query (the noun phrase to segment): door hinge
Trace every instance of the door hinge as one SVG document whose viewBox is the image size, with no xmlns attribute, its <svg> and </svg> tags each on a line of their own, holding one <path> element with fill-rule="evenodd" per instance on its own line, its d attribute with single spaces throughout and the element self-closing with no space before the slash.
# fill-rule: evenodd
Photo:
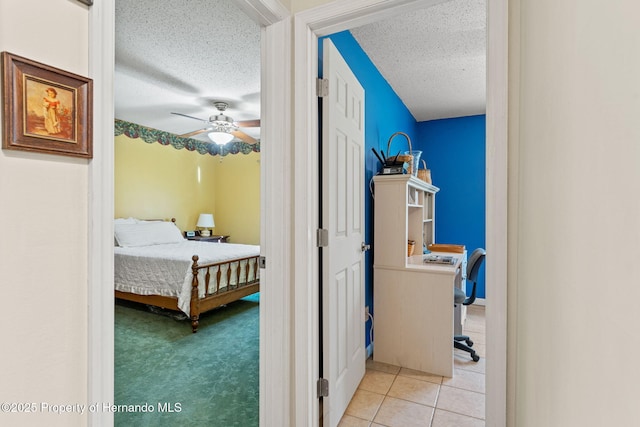
<svg viewBox="0 0 640 427">
<path fill-rule="evenodd" d="M 264 256 L 260 256 L 259 259 L 259 268 L 266 268 L 266 257 Z"/>
<path fill-rule="evenodd" d="M 329 83 L 328 79 L 324 79 L 318 78 L 317 81 L 317 96 L 320 97 L 324 97 L 329 95 Z"/>
<path fill-rule="evenodd" d="M 317 247 L 327 247 L 329 242 L 328 241 L 329 239 L 328 230 L 324 229 L 318 229 L 317 232 Z"/>
<path fill-rule="evenodd" d="M 323 397 L 328 397 L 329 395 L 329 384 L 328 380 L 323 378 L 319 378 L 317 381 L 317 396 L 318 398 Z"/>
</svg>

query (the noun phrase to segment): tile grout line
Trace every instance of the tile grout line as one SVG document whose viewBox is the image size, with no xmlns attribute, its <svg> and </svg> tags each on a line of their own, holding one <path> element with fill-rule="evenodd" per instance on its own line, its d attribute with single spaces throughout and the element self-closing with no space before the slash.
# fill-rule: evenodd
<svg viewBox="0 0 640 427">
<path fill-rule="evenodd" d="M 440 393 L 442 389 L 442 377 L 441 380 L 440 384 L 438 384 L 438 392 L 437 392 L 431 417 L 429 424 L 429 427 L 432 427 L 435 416 L 435 412 L 437 408 L 438 401 L 440 396 Z"/>
</svg>

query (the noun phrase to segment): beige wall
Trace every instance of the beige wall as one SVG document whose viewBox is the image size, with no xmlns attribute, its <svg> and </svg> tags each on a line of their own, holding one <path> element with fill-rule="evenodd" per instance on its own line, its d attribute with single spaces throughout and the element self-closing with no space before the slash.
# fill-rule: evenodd
<svg viewBox="0 0 640 427">
<path fill-rule="evenodd" d="M 0 317 L 2 332 L 2 349 L 0 353 L 0 402 L 27 402 L 59 404 L 85 403 L 87 394 L 87 265 L 88 161 L 68 157 L 0 150 L 0 287 L 3 302 Z M 86 7 L 75 1 L 63 0 L 0 0 L 0 49 L 85 76 L 88 72 L 88 15 Z M 26 425 L 72 426 L 86 424 L 86 415 L 14 414 L 0 413 L 0 424 L 17 426 Z"/>
<path fill-rule="evenodd" d="M 518 256 L 510 262 L 510 293 L 517 291 L 517 317 L 512 315 L 509 320 L 517 323 L 511 355 L 516 362 L 515 406 L 512 413 L 518 427 L 559 426 L 629 426 L 638 424 L 637 403 L 640 392 L 640 371 L 635 367 L 640 344 L 635 337 L 640 269 L 640 88 L 640 33 L 637 28 L 640 5 L 636 0 L 623 0 L 605 4 L 551 0 L 519 1 L 511 5 L 521 7 L 521 16 L 513 15 L 511 25 L 521 24 L 520 41 L 514 32 L 511 39 L 512 52 L 511 91 L 513 100 L 520 99 L 520 105 L 512 104 L 510 169 L 517 171 L 510 185 L 517 186 L 510 199 L 512 233 L 517 233 L 518 242 L 510 247 L 510 254 Z"/>
<path fill-rule="evenodd" d="M 347 0 L 291 0 L 292 5 L 291 5 L 290 9 L 295 13 L 321 5 L 329 3 L 333 1 L 339 2 L 342 1 L 349 1 Z"/>
<path fill-rule="evenodd" d="M 260 200 L 260 153 L 219 156 L 203 155 L 183 149 L 179 150 L 156 143 L 149 144 L 138 138 L 133 139 L 121 134 L 115 140 L 115 217 L 157 218 L 162 219 L 176 218 L 177 224 L 182 231 L 195 229 L 199 213 L 213 213 L 215 221 L 214 234 L 231 235 L 231 242 L 259 244 Z"/>
</svg>

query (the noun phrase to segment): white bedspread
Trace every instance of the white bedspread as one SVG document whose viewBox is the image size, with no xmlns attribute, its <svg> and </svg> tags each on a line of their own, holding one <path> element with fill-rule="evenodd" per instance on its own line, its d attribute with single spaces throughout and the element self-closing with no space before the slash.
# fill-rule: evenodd
<svg viewBox="0 0 640 427">
<path fill-rule="evenodd" d="M 142 295 L 160 295 L 174 297 L 178 297 L 178 307 L 189 316 L 190 312 L 191 283 L 192 277 L 191 267 L 193 254 L 199 256 L 198 265 L 246 257 L 259 255 L 260 250 L 259 246 L 238 244 L 202 242 L 185 240 L 185 242 L 137 247 L 115 247 L 115 288 L 120 291 Z M 201 298 L 205 293 L 203 277 L 199 277 L 199 290 Z M 256 271 L 251 273 L 250 278 L 259 273 Z"/>
</svg>

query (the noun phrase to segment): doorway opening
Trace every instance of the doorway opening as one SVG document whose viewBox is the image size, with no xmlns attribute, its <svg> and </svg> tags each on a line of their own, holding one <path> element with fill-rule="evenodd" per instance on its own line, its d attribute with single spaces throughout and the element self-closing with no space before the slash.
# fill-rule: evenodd
<svg viewBox="0 0 640 427">
<path fill-rule="evenodd" d="M 259 129 L 261 27 L 229 0 L 214 3 L 153 1 L 130 2 L 115 0 L 115 86 L 114 199 L 115 232 L 119 245 L 123 227 L 147 226 L 150 219 L 176 219 L 165 231 L 175 232 L 175 238 L 156 240 L 157 235 L 126 248 L 114 247 L 116 292 L 114 338 L 114 404 L 127 404 L 138 401 L 180 402 L 182 406 L 175 414 L 154 412 L 130 414 L 117 412 L 113 415 L 118 425 L 164 417 L 167 422 L 184 417 L 201 419 L 203 423 L 258 425 L 259 305 L 257 257 L 260 234 L 260 143 L 252 137 Z M 231 258 L 252 257 L 226 270 L 233 275 L 213 280 L 205 293 L 205 272 L 199 274 L 198 306 L 191 302 L 192 255 L 198 255 L 200 265 Z M 226 143 L 214 142 L 212 136 L 232 136 Z M 132 259 L 130 251 L 154 251 Z M 190 324 L 199 333 L 192 335 Z M 216 267 L 206 273 L 216 275 Z M 173 301 L 162 297 L 178 297 Z"/>
<path fill-rule="evenodd" d="M 489 0 L 487 64 L 488 72 L 486 126 L 487 155 L 486 198 L 486 249 L 492 256 L 487 258 L 486 281 L 491 284 L 487 290 L 487 298 L 492 304 L 487 309 L 487 352 L 491 354 L 488 364 L 486 412 L 487 423 L 498 426 L 506 424 L 506 208 L 507 100 L 506 96 L 507 38 L 507 5 L 503 0 Z M 305 161 L 300 169 L 306 172 L 295 176 L 296 187 L 309 191 L 317 187 L 317 154 L 315 150 L 317 138 L 317 107 L 313 98 L 317 60 L 317 38 L 373 21 L 390 17 L 397 13 L 423 8 L 438 3 L 433 1 L 410 1 L 392 5 L 347 5 L 319 8 L 297 14 L 295 28 L 296 76 L 294 107 L 296 114 L 294 137 L 296 141 L 313 141 L 303 146 L 297 145 L 296 157 Z M 297 264 L 294 279 L 306 280 L 310 277 L 317 277 L 318 265 L 312 254 L 308 239 L 303 235 L 293 235 L 297 250 L 308 263 Z M 318 306 L 312 305 L 306 312 L 296 312 L 295 322 L 296 334 L 308 336 L 317 331 Z M 295 201 L 295 218 L 304 222 L 299 229 L 314 230 L 316 225 L 311 212 L 317 212 L 317 201 L 299 203 Z M 305 375 L 305 364 L 301 363 L 295 375 L 302 390 L 313 390 L 315 379 Z M 301 306 L 318 297 L 313 289 L 297 289 L 294 305 Z M 309 348 L 296 347 L 296 360 L 310 360 L 317 364 L 316 348 Z M 319 418 L 313 409 L 311 413 L 303 411 L 297 422 L 314 423 Z M 310 391 L 297 407 L 305 406 L 314 408 L 314 395 Z"/>
<path fill-rule="evenodd" d="M 381 240 L 377 232 L 373 237 L 373 204 L 378 212 L 381 206 L 373 196 L 374 190 L 373 179 L 380 169 L 380 163 L 370 150 L 377 152 L 387 149 L 387 138 L 398 130 L 408 132 L 407 138 L 402 138 L 390 147 L 392 155 L 400 148 L 422 150 L 436 176 L 435 185 L 443 190 L 438 196 L 435 233 L 429 232 L 427 237 L 436 235 L 436 243 L 453 243 L 466 245 L 469 256 L 475 247 L 484 247 L 485 189 L 485 104 L 484 100 L 485 84 L 484 5 L 480 4 L 459 19 L 466 24 L 455 27 L 460 33 L 450 34 L 453 30 L 439 30 L 452 39 L 451 44 L 464 49 L 449 51 L 437 50 L 438 68 L 431 70 L 428 59 L 436 46 L 429 42 L 431 38 L 438 38 L 437 31 L 411 31 L 408 22 L 422 21 L 426 28 L 446 28 L 439 21 L 441 14 L 447 17 L 452 5 L 443 4 L 416 11 L 330 35 L 319 39 L 321 72 L 325 80 L 327 59 L 322 57 L 323 45 L 329 39 L 337 46 L 347 63 L 365 87 L 367 109 L 365 113 L 366 139 L 364 177 L 363 188 L 368 186 L 364 200 L 366 239 L 373 247 L 379 257 L 391 243 L 398 230 L 390 224 L 383 228 L 395 231 Z M 470 79 L 469 90 L 473 95 L 464 102 L 455 103 L 443 97 L 441 105 L 434 105 L 434 98 L 439 99 L 437 91 L 427 87 L 438 81 L 438 73 L 444 72 L 453 82 L 446 87 L 454 86 L 459 80 L 450 75 L 462 61 L 468 62 L 463 78 Z M 371 318 L 367 317 L 366 341 L 369 356 L 383 353 L 382 341 L 376 340 L 376 349 L 371 344 L 374 318 L 378 331 L 389 330 L 389 321 L 380 321 L 374 309 Z M 462 368 L 460 375 L 474 376 L 474 393 L 485 391 L 477 382 L 484 376 L 484 360 L 476 366 L 467 366 L 465 357 L 459 355 L 456 359 L 456 369 Z M 373 260 L 368 256 L 365 294 L 368 296 L 362 306 L 379 306 L 381 299 L 374 301 Z M 422 91 L 411 75 L 427 75 L 431 78 L 423 84 L 425 93 L 434 92 L 432 96 L 419 97 L 428 101 L 416 102 L 416 96 L 401 100 L 400 96 L 407 96 L 406 85 L 412 87 L 411 95 Z M 409 62 L 405 51 L 389 49 L 388 38 L 395 38 L 414 46 L 424 46 L 422 50 L 412 49 Z M 480 41 L 468 41 L 475 49 L 454 41 L 456 36 L 467 39 L 472 30 Z M 485 354 L 483 334 L 476 333 L 476 347 L 484 359 Z M 400 67 L 413 70 L 405 81 L 397 82 Z M 335 402 L 337 394 L 329 392 L 328 408 L 344 406 Z M 324 358 L 321 350 L 321 370 L 325 361 L 335 358 L 335 346 L 334 350 Z M 329 98 L 335 89 L 335 79 L 328 79 Z M 384 368 L 370 360 L 367 366 L 374 370 L 378 368 L 389 374 Z M 431 118 L 420 119 L 417 113 L 429 109 Z M 362 410 L 355 415 L 370 420 L 371 412 Z M 358 403 L 361 392 L 352 398 L 353 407 L 363 408 Z M 358 306 L 353 316 L 360 322 L 362 317 Z M 418 238 L 414 224 L 408 238 Z M 336 380 L 321 372 L 320 377 L 328 379 L 330 385 Z M 477 329 L 479 316 L 473 315 L 473 326 Z M 335 412 L 331 409 L 323 408 L 324 417 Z M 320 121 L 324 132 L 324 119 L 327 115 L 323 110 Z M 451 114 L 454 110 L 459 116 L 447 117 L 441 111 Z M 335 109 L 343 114 L 348 110 L 337 105 Z M 413 254 L 422 254 L 422 242 Z M 411 113 L 407 107 L 409 99 L 413 102 Z M 408 350 L 404 349 L 399 359 L 405 358 Z M 322 283 L 321 292 L 330 284 Z M 328 101 L 326 95 L 321 98 L 323 104 Z M 329 330 L 323 320 L 321 328 Z M 345 363 L 344 376 L 349 373 Z M 335 142 L 331 138 L 323 144 Z M 484 300 L 484 289 L 479 293 Z M 385 265 L 379 258 L 378 264 Z M 479 283 L 484 287 L 484 279 Z M 431 406 L 436 406 L 436 399 Z"/>
</svg>

